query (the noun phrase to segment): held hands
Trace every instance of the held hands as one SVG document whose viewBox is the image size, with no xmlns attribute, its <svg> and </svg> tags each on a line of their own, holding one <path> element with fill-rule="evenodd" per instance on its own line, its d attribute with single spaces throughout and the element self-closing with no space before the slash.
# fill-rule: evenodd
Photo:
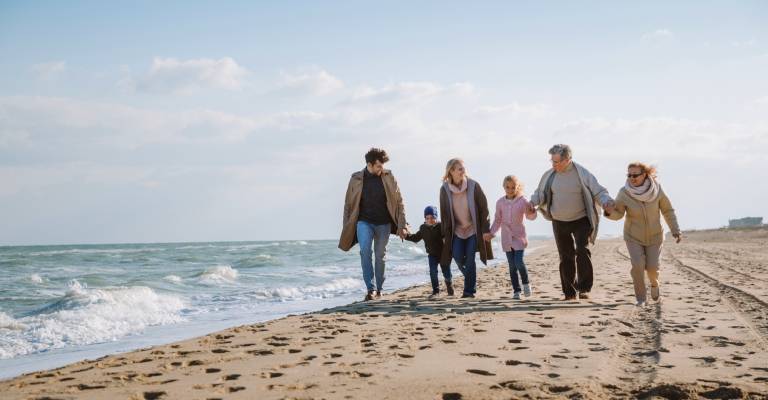
<svg viewBox="0 0 768 400">
<path fill-rule="evenodd" d="M 529 213 L 534 213 L 536 211 L 536 207 L 533 205 L 534 204 L 529 202 L 528 204 L 527 211 Z"/>
<path fill-rule="evenodd" d="M 484 233 L 483 236 L 484 241 L 489 242 L 491 242 L 493 235 L 489 233 Z"/>
<path fill-rule="evenodd" d="M 409 228 L 403 228 L 398 232 L 398 236 L 402 239 L 400 240 L 404 240 L 406 236 L 410 233 L 408 229 Z"/>
<path fill-rule="evenodd" d="M 613 200 L 608 200 L 603 206 L 603 208 L 606 214 L 610 214 L 614 211 L 615 207 L 615 204 Z"/>
<path fill-rule="evenodd" d="M 676 243 L 680 243 L 682 240 L 682 234 L 678 233 L 671 235 L 676 239 Z"/>
</svg>

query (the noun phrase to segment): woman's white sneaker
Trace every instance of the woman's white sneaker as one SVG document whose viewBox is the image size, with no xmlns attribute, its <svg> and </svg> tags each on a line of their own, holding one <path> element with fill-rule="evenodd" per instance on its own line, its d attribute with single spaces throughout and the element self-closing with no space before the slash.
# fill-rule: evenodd
<svg viewBox="0 0 768 400">
<path fill-rule="evenodd" d="M 532 290 L 530 284 L 524 284 L 523 287 L 523 292 L 525 297 L 530 297 L 532 292 Z"/>
</svg>

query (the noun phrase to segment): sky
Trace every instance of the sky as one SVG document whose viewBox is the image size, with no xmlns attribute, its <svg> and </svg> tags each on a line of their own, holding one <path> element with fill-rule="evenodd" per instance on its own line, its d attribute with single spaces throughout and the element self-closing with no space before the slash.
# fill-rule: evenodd
<svg viewBox="0 0 768 400">
<path fill-rule="evenodd" d="M 575 161 L 587 167 L 614 196 L 624 183 L 627 163 L 637 160 L 658 165 L 660 182 L 673 203 L 683 230 L 726 226 L 729 218 L 766 215 L 768 130 L 768 5 L 765 1 L 533 2 L 301 2 L 184 2 L 18 1 L 0 1 L 0 245 L 307 239 L 337 239 L 341 228 L 343 200 L 350 174 L 365 167 L 363 156 L 370 147 L 385 148 L 404 197 L 409 223 L 416 228 L 423 220 L 422 208 L 435 203 L 447 159 L 463 157 L 469 174 L 482 185 L 492 206 L 503 193 L 503 176 L 517 174 L 530 194 L 549 165 L 547 150 L 556 142 L 572 145 Z M 528 224 L 529 235 L 551 235 L 551 224 L 541 218 Z M 603 221 L 600 233 L 619 235 L 622 222 Z"/>
</svg>

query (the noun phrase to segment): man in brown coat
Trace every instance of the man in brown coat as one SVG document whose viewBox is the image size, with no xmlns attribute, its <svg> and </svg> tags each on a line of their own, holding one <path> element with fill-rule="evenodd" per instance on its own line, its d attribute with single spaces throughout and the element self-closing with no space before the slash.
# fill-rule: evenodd
<svg viewBox="0 0 768 400">
<path fill-rule="evenodd" d="M 366 166 L 363 170 L 352 174 L 345 197 L 342 231 L 338 247 L 345 251 L 350 250 L 356 243 L 360 242 L 361 267 L 367 290 L 366 301 L 373 299 L 375 290 L 375 296 L 380 298 L 383 283 L 385 279 L 385 261 L 386 247 L 390 234 L 396 234 L 403 239 L 408 233 L 403 200 L 396 180 L 390 171 L 383 168 L 383 164 L 390 160 L 384 150 L 372 148 L 365 154 Z M 371 259 L 375 255 L 375 262 Z"/>
</svg>

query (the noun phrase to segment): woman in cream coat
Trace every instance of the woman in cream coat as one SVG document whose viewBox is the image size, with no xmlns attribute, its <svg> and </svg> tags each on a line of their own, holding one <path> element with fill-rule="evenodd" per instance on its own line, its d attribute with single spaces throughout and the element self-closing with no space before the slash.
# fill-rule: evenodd
<svg viewBox="0 0 768 400">
<path fill-rule="evenodd" d="M 664 232 L 661 222 L 662 214 L 678 244 L 683 239 L 672 204 L 656 179 L 656 173 L 655 168 L 639 162 L 635 162 L 628 165 L 627 182 L 620 190 L 615 202 L 615 208 L 610 214 L 606 213 L 607 218 L 618 220 L 626 215 L 624 226 L 624 237 L 631 260 L 631 273 L 638 307 L 646 304 L 645 273 L 651 284 L 651 296 L 653 300 L 659 300 L 660 296 L 658 274 L 662 244 L 664 239 Z"/>
</svg>

